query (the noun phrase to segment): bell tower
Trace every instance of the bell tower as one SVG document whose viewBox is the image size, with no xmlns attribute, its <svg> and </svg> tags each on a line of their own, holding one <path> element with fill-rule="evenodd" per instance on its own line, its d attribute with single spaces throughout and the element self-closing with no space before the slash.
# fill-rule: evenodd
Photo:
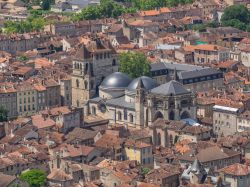
<svg viewBox="0 0 250 187">
<path fill-rule="evenodd" d="M 74 61 L 73 64 L 73 71 L 71 79 L 72 81 L 72 105 L 75 107 L 81 107 L 90 99 L 94 97 L 95 93 L 95 86 L 96 88 L 95 82 L 95 78 L 93 75 L 93 67 L 91 62 L 89 61 L 85 61 L 81 62 L 77 61 Z"/>
<path fill-rule="evenodd" d="M 136 112 L 135 118 L 136 126 L 140 128 L 143 128 L 144 126 L 144 109 L 145 93 L 145 89 L 142 79 L 140 78 L 138 82 L 138 84 L 136 88 L 135 105 L 135 114 Z"/>
</svg>

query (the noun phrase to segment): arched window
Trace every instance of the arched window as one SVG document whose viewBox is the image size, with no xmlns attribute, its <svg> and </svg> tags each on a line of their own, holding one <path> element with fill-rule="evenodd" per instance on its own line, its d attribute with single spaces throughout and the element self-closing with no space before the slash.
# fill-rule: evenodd
<svg viewBox="0 0 250 187">
<path fill-rule="evenodd" d="M 122 119 L 122 114 L 119 110 L 117 114 L 118 116 L 118 120 L 121 121 Z"/>
<path fill-rule="evenodd" d="M 153 121 L 157 120 L 159 118 L 163 118 L 163 114 L 159 111 L 157 111 L 154 116 Z"/>
<path fill-rule="evenodd" d="M 84 81 L 84 88 L 87 89 L 88 87 L 88 82 L 86 81 Z"/>
<path fill-rule="evenodd" d="M 82 71 L 82 64 L 80 64 L 80 68 Z"/>
<path fill-rule="evenodd" d="M 87 72 L 89 67 L 88 68 L 88 63 L 86 63 L 85 68 L 85 72 Z"/>
<path fill-rule="evenodd" d="M 184 111 L 181 115 L 180 119 L 181 118 L 182 119 L 186 119 L 190 118 L 190 114 L 186 111 Z"/>
<path fill-rule="evenodd" d="M 129 119 L 130 123 L 133 123 L 134 122 L 133 115 L 131 114 L 129 114 Z"/>
<path fill-rule="evenodd" d="M 90 86 L 91 89 L 94 89 L 94 81 L 91 81 Z"/>
<path fill-rule="evenodd" d="M 96 109 L 93 105 L 92 107 L 92 114 L 95 115 L 96 115 Z"/>
<path fill-rule="evenodd" d="M 76 79 L 76 87 L 79 88 L 79 81 L 80 80 Z"/>
<path fill-rule="evenodd" d="M 158 139 L 157 145 L 161 145 L 161 134 L 159 132 L 157 135 L 157 141 Z"/>
<path fill-rule="evenodd" d="M 116 61 L 117 60 L 113 59 L 112 64 L 112 66 L 116 66 Z"/>
<path fill-rule="evenodd" d="M 76 102 L 77 103 L 77 107 L 79 107 L 80 106 L 79 101 L 78 99 Z"/>
<path fill-rule="evenodd" d="M 169 120 L 175 120 L 175 115 L 174 111 L 170 111 L 169 116 Z"/>
</svg>

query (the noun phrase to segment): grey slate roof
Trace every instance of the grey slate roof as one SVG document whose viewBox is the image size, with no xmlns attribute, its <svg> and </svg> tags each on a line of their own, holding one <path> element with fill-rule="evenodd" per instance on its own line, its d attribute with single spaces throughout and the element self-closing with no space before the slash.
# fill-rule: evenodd
<svg viewBox="0 0 250 187">
<path fill-rule="evenodd" d="M 184 171 L 181 177 L 188 180 L 190 179 L 190 176 L 191 172 L 197 175 L 200 175 L 204 177 L 202 177 L 202 181 L 203 183 L 207 175 L 207 173 L 205 169 L 201 164 L 198 159 L 195 159 L 195 160 L 191 166 L 190 166 L 185 170 Z"/>
<path fill-rule="evenodd" d="M 180 83 L 176 81 L 172 80 L 170 82 L 163 84 L 151 90 L 151 93 L 159 94 L 164 95 L 172 95 L 170 94 L 176 95 L 189 93 L 189 92 L 186 88 L 185 90 L 184 86 Z"/>
<path fill-rule="evenodd" d="M 132 81 L 129 85 L 127 89 L 130 91 L 135 91 L 139 82 L 140 78 L 143 83 L 145 90 L 149 90 L 154 88 L 159 85 L 157 83 L 154 79 L 153 79 L 149 77 L 145 76 L 144 76 L 137 78 Z"/>
<path fill-rule="evenodd" d="M 169 62 L 158 62 L 160 63 L 155 63 L 151 64 L 151 71 L 155 71 L 159 70 L 168 69 L 172 70 L 176 69 L 178 71 L 190 71 L 198 69 L 203 69 L 203 67 L 202 66 L 198 66 L 194 65 L 184 64 Z"/>
<path fill-rule="evenodd" d="M 178 72 L 178 75 L 179 79 L 188 79 L 193 78 L 202 77 L 215 74 L 221 73 L 221 71 L 211 68 L 205 68 L 197 70 L 189 71 Z"/>
<path fill-rule="evenodd" d="M 132 109 L 132 111 L 135 107 L 135 104 L 134 103 L 130 103 L 125 101 L 125 96 L 122 96 L 122 97 L 111 99 L 106 101 L 106 105 L 109 106 L 115 106 L 123 108 Z"/>
<path fill-rule="evenodd" d="M 97 103 L 103 100 L 101 97 L 96 97 L 91 99 L 88 101 L 91 102 Z"/>
<path fill-rule="evenodd" d="M 101 84 L 101 87 L 104 88 L 125 88 L 129 85 L 132 80 L 129 76 L 123 73 L 119 72 L 114 72 L 116 73 L 113 73 L 106 77 Z"/>
</svg>

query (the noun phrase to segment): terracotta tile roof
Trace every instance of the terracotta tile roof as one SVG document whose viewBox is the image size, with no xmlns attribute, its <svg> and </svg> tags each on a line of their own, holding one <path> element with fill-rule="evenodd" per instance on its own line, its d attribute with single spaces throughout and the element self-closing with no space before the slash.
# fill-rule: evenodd
<svg viewBox="0 0 250 187">
<path fill-rule="evenodd" d="M 152 145 L 145 143 L 141 141 L 137 141 L 129 139 L 127 141 L 126 139 L 125 146 L 128 147 L 133 148 L 133 147 L 141 149 L 144 148 L 148 147 L 152 147 Z"/>
<path fill-rule="evenodd" d="M 182 130 L 182 132 L 189 134 L 195 135 L 199 135 L 200 134 L 210 132 L 211 130 L 210 128 L 202 126 L 192 126 L 189 125 L 185 126 Z"/>
<path fill-rule="evenodd" d="M 162 7 L 161 9 L 160 7 L 160 12 L 163 13 L 168 13 L 172 11 L 167 7 Z"/>
<path fill-rule="evenodd" d="M 123 139 L 118 137 L 119 136 L 114 136 L 109 134 L 105 134 L 94 144 L 96 147 L 107 148 L 120 148 L 122 143 L 123 143 Z"/>
<path fill-rule="evenodd" d="M 213 146 L 202 149 L 198 149 L 197 152 L 195 150 L 191 150 L 185 153 L 178 158 L 181 160 L 189 161 L 191 162 L 195 160 L 197 158 L 200 162 L 205 163 L 203 162 L 208 162 L 216 160 L 227 159 L 233 156 L 240 155 L 240 152 L 237 152 L 229 149 L 223 148 L 218 147 L 220 146 Z M 211 154 L 212 153 L 214 154 Z M 190 156 L 191 155 L 193 156 Z"/>
<path fill-rule="evenodd" d="M 193 45 L 189 45 L 182 48 L 182 49 L 187 52 L 194 52 L 196 48 L 197 47 Z"/>
<path fill-rule="evenodd" d="M 44 68 L 48 68 L 54 65 L 54 64 L 47 59 L 45 58 L 36 58 L 34 62 L 35 62 L 35 68 L 37 69 Z"/>
<path fill-rule="evenodd" d="M 250 44 L 250 38 L 245 38 L 241 40 L 240 43 L 246 44 Z"/>
<path fill-rule="evenodd" d="M 145 10 L 147 11 L 142 11 L 140 12 L 140 16 L 155 16 L 160 14 L 160 11 L 158 10 Z"/>
<path fill-rule="evenodd" d="M 35 84 L 34 87 L 37 91 L 45 91 L 46 89 L 46 87 L 40 84 Z"/>
<path fill-rule="evenodd" d="M 49 118 L 44 117 L 41 115 L 35 115 L 31 117 L 33 125 L 37 127 L 39 129 L 47 128 L 50 127 L 54 127 L 56 125 L 55 121 Z"/>
<path fill-rule="evenodd" d="M 71 157 L 87 156 L 93 151 L 94 151 L 95 148 L 93 147 L 85 146 L 83 145 L 75 146 L 68 144 L 61 144 L 60 146 L 54 149 L 55 151 L 58 150 L 63 150 L 67 152 L 68 152 L 68 156 Z"/>
<path fill-rule="evenodd" d="M 160 185 L 148 183 L 143 182 L 139 182 L 137 186 L 138 187 L 160 187 Z"/>
<path fill-rule="evenodd" d="M 115 33 L 119 31 L 123 28 L 122 24 L 113 24 L 108 30 L 109 33 Z"/>
<path fill-rule="evenodd" d="M 19 68 L 15 71 L 14 72 L 13 74 L 20 75 L 24 75 L 28 73 L 34 69 L 32 67 L 24 66 Z"/>
<path fill-rule="evenodd" d="M 57 107 L 46 110 L 39 112 L 42 114 L 48 114 L 54 116 L 56 116 L 62 114 L 67 114 L 71 113 L 71 110 L 66 106 L 60 106 L 62 107 Z"/>
<path fill-rule="evenodd" d="M 250 175 L 250 166 L 245 165 L 237 163 L 226 167 L 219 170 L 218 171 L 228 175 L 239 176 L 243 176 Z"/>
<path fill-rule="evenodd" d="M 7 175 L 2 173 L 0 173 L 0 186 L 3 187 L 11 186 L 11 183 L 16 180 L 16 177 L 11 175 Z"/>
<path fill-rule="evenodd" d="M 238 62 L 231 60 L 227 60 L 229 61 L 219 62 L 218 65 L 215 67 L 220 68 L 230 68 L 235 65 L 239 63 Z"/>
<path fill-rule="evenodd" d="M 63 170 L 59 169 L 53 169 L 49 175 L 46 177 L 50 180 L 61 181 L 69 181 L 73 180 L 73 177 L 70 175 L 64 172 Z"/>
<path fill-rule="evenodd" d="M 137 20 L 135 21 L 134 21 L 130 23 L 129 24 L 129 25 L 134 26 L 146 27 L 151 26 L 158 26 L 159 24 L 155 22 L 153 22 L 149 20 Z"/>
<path fill-rule="evenodd" d="M 163 180 L 167 178 L 175 175 L 179 175 L 180 173 L 180 171 L 178 167 L 171 165 L 165 165 L 167 166 L 162 166 L 162 167 L 158 169 L 154 169 L 149 172 L 146 176 L 146 180 L 149 181 L 154 180 L 152 181 L 158 182 L 159 178 L 161 182 L 161 179 L 163 179 Z"/>
<path fill-rule="evenodd" d="M 224 50 L 227 48 L 216 45 L 208 44 L 203 44 L 201 45 L 197 45 L 195 46 L 195 50 L 200 50 L 213 51 Z"/>
</svg>

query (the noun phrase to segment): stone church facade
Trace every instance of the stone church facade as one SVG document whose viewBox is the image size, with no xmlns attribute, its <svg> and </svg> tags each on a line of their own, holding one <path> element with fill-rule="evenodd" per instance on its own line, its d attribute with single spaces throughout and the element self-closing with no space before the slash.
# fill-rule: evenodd
<svg viewBox="0 0 250 187">
<path fill-rule="evenodd" d="M 84 43 L 78 48 L 77 52 L 73 61 L 73 72 L 71 77 L 72 85 L 72 105 L 76 107 L 83 107 L 87 101 L 95 96 L 98 92 L 98 88 L 100 84 L 106 76 L 113 73 L 118 71 L 118 56 L 116 52 L 111 45 L 109 41 L 96 37 L 98 38 L 92 38 L 87 41 L 89 42 Z"/>
<path fill-rule="evenodd" d="M 104 79 L 99 88 L 99 96 L 90 99 L 86 106 L 85 115 L 100 115 L 110 120 L 110 124 L 122 124 L 129 127 L 140 128 L 144 128 L 152 124 L 157 118 L 163 118 L 166 120 L 178 120 L 190 118 L 196 119 L 196 98 L 195 94 L 185 89 L 181 83 L 173 80 L 159 86 L 154 79 L 145 76 L 132 80 L 125 74 L 119 72 L 115 72 Z"/>
</svg>

